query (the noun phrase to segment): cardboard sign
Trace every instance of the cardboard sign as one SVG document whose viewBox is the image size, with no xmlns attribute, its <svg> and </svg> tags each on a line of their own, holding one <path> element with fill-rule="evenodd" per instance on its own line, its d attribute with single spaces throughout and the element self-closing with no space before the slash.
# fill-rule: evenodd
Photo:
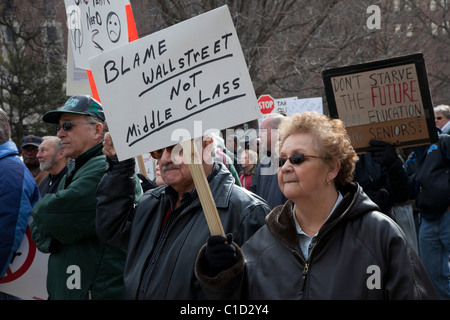
<svg viewBox="0 0 450 320">
<path fill-rule="evenodd" d="M 339 118 L 344 122 L 356 152 L 362 152 L 372 139 L 384 141 L 393 144 L 397 147 L 404 147 L 431 143 L 437 141 L 437 133 L 434 121 L 434 112 L 430 95 L 423 54 L 416 54 L 351 66 L 326 70 L 322 74 L 331 118 Z"/>
<path fill-rule="evenodd" d="M 45 254 L 36 249 L 36 244 L 32 241 L 30 227 L 28 225 L 27 227 L 24 238 L 11 263 L 6 273 L 3 277 L 0 277 L 0 292 L 7 293 L 25 300 L 44 300 L 48 299 L 48 295 L 46 287 L 47 271 L 48 260 L 49 254 Z M 33 218 L 30 218 L 29 224 Z"/>
<path fill-rule="evenodd" d="M 207 130 L 218 130 L 256 119 L 261 116 L 248 70 L 227 5 L 211 11 L 97 56 L 90 59 L 91 68 L 119 160 L 123 160 L 138 155 L 172 145 L 204 135 Z"/>
<path fill-rule="evenodd" d="M 104 1 L 95 1 L 65 0 L 65 4 L 67 16 L 67 24 L 69 33 L 69 37 L 73 50 L 75 65 L 77 68 L 86 69 L 90 68 L 88 59 L 93 56 L 97 55 L 120 45 L 128 43 L 128 31 L 126 11 L 126 6 L 129 2 L 124 0 Z"/>
</svg>

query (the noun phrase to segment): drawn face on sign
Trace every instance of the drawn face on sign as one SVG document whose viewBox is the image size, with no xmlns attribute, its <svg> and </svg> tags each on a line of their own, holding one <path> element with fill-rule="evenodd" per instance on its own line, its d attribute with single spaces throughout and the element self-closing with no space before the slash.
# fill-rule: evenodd
<svg viewBox="0 0 450 320">
<path fill-rule="evenodd" d="M 107 17 L 107 32 L 108 36 L 111 41 L 111 42 L 115 43 L 119 41 L 121 34 L 121 25 L 120 20 L 118 16 L 115 12 L 110 12 Z"/>
</svg>

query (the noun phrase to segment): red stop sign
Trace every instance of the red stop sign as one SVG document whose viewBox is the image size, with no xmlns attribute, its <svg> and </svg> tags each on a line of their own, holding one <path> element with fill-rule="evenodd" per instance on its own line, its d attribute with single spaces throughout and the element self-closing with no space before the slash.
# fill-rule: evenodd
<svg viewBox="0 0 450 320">
<path fill-rule="evenodd" d="M 271 113 L 274 108 L 275 104 L 275 102 L 273 98 L 269 95 L 263 95 L 259 97 L 258 102 L 261 113 L 266 114 L 267 114 Z"/>
</svg>

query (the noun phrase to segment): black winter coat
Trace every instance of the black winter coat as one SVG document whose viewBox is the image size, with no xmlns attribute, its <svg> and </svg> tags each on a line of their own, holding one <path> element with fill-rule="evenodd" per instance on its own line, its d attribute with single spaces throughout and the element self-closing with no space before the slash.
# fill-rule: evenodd
<svg viewBox="0 0 450 320">
<path fill-rule="evenodd" d="M 113 166 L 104 176 L 97 189 L 97 234 L 104 242 L 127 249 L 127 257 L 124 276 L 125 299 L 184 299 L 191 300 L 204 298 L 202 291 L 194 273 L 195 260 L 199 249 L 208 239 L 210 232 L 198 196 L 194 196 L 178 215 L 173 218 L 169 215 L 163 229 L 162 222 L 170 206 L 168 185 L 147 191 L 140 200 L 138 206 L 134 209 L 132 193 L 133 185 L 134 161 L 127 160 Z M 209 184 L 225 233 L 233 233 L 237 243 L 242 244 L 264 224 L 264 220 L 270 209 L 264 200 L 244 189 L 235 185 L 233 177 L 223 164 L 216 164 L 209 178 Z"/>
<path fill-rule="evenodd" d="M 450 136 L 447 134 L 440 134 L 438 142 L 428 146 L 413 147 L 414 152 L 409 157 L 406 163 L 406 167 L 410 176 L 410 188 L 413 193 L 411 197 L 416 199 L 416 205 L 421 211 L 421 216 L 426 219 L 431 220 L 439 219 L 450 207 Z"/>
<path fill-rule="evenodd" d="M 214 278 L 209 278 L 202 268 L 201 260 L 205 247 L 200 251 L 195 270 L 209 299 L 217 299 L 290 299 L 438 299 L 435 290 L 422 264 L 399 227 L 389 218 L 378 211 L 378 207 L 368 198 L 359 185 L 353 183 L 340 190 L 344 198 L 319 231 L 316 242 L 306 262 L 300 249 L 292 210 L 293 202 L 287 201 L 285 205 L 277 207 L 267 216 L 266 226 L 262 228 L 239 250 L 240 256 L 239 262 L 231 268 L 220 273 Z"/>
</svg>

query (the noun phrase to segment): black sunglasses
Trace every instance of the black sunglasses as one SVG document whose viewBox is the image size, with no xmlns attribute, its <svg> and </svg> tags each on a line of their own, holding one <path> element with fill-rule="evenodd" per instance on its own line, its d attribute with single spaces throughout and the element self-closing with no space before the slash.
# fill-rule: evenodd
<svg viewBox="0 0 450 320">
<path fill-rule="evenodd" d="M 288 160 L 294 165 L 298 165 L 302 163 L 306 160 L 307 157 L 316 158 L 322 158 L 318 156 L 307 155 L 299 153 L 300 154 L 295 154 L 287 158 L 281 157 L 278 159 L 279 163 L 279 167 L 281 168 L 287 161 Z"/>
<path fill-rule="evenodd" d="M 96 124 L 92 122 L 70 121 L 66 121 L 59 125 L 59 123 L 56 127 L 56 134 L 58 133 L 61 128 L 65 131 L 70 131 L 72 128 L 74 123 L 75 124 Z"/>
<path fill-rule="evenodd" d="M 162 156 L 164 152 L 167 148 L 168 153 L 169 151 L 170 153 L 175 146 L 174 144 L 173 146 L 171 146 L 157 150 L 153 151 L 150 152 L 151 157 L 157 160 L 161 159 Z"/>
<path fill-rule="evenodd" d="M 437 120 L 442 120 L 442 117 L 436 117 Z"/>
</svg>

